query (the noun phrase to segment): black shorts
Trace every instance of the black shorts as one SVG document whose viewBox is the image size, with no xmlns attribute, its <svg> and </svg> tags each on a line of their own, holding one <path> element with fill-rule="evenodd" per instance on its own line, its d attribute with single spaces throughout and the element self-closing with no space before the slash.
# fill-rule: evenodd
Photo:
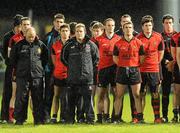
<svg viewBox="0 0 180 133">
<path fill-rule="evenodd" d="M 116 82 L 120 84 L 130 85 L 134 85 L 140 83 L 141 83 L 142 79 L 141 81 L 141 77 L 140 72 L 138 67 L 118 67 L 117 70 L 116 78 Z"/>
<path fill-rule="evenodd" d="M 173 78 L 173 82 L 177 84 L 180 84 L 180 71 L 178 66 L 177 63 L 174 65 Z"/>
<path fill-rule="evenodd" d="M 61 80 L 55 77 L 53 77 L 53 84 L 59 87 L 66 87 L 67 85 L 67 81 L 68 80 L 64 79 Z"/>
<path fill-rule="evenodd" d="M 144 87 L 148 86 L 151 92 L 156 92 L 157 87 L 160 83 L 160 76 L 159 72 L 141 72 L 142 81 L 141 86 L 141 90 L 139 91 L 144 92 L 145 92 L 145 90 L 146 88 Z"/>
<path fill-rule="evenodd" d="M 98 72 L 98 85 L 99 87 L 108 88 L 106 87 L 110 84 L 112 86 L 116 86 L 115 80 L 116 72 L 116 65 L 112 65 L 112 66 L 102 69 Z"/>
</svg>

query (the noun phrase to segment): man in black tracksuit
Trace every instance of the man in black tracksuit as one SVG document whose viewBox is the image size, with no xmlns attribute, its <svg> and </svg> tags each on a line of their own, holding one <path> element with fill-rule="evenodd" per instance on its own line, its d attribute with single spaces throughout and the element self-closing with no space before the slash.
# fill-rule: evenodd
<svg viewBox="0 0 180 133">
<path fill-rule="evenodd" d="M 9 42 L 12 36 L 16 35 L 15 34 L 20 32 L 21 31 L 20 22 L 21 24 L 21 19 L 23 16 L 19 14 L 17 14 L 13 19 L 13 26 L 14 26 L 12 30 L 6 33 L 3 38 L 2 55 L 5 60 L 6 67 L 5 74 L 4 84 L 3 88 L 3 92 L 1 108 L 1 114 L 0 119 L 3 121 L 7 121 L 8 123 L 9 119 L 9 105 L 12 94 L 12 74 L 11 70 L 9 66 L 9 62 L 8 51 Z"/>
<path fill-rule="evenodd" d="M 33 110 L 34 124 L 39 124 L 43 123 L 43 86 L 44 66 L 46 65 L 47 59 L 47 48 L 43 42 L 37 39 L 35 29 L 31 27 L 32 28 L 28 28 L 24 39 L 19 42 L 15 45 L 13 47 L 11 51 L 10 58 L 10 67 L 14 67 L 16 74 L 16 82 L 17 86 L 16 95 L 15 108 L 14 115 L 16 122 L 15 124 L 22 125 L 24 121 L 24 110 L 27 109 L 29 90 L 31 90 L 31 94 L 33 105 Z"/>
<path fill-rule="evenodd" d="M 61 57 L 62 62 L 67 66 L 68 70 L 68 78 L 67 76 L 68 83 L 70 87 L 68 93 L 68 106 L 69 108 L 67 122 L 74 123 L 75 121 L 75 109 L 78 108 L 80 101 L 83 100 L 85 104 L 79 105 L 83 108 L 84 107 L 86 119 L 84 120 L 88 123 L 93 123 L 94 121 L 94 114 L 91 96 L 91 86 L 89 86 L 93 84 L 93 69 L 97 64 L 99 59 L 99 55 L 97 46 L 91 41 L 89 39 L 86 35 L 85 37 L 86 32 L 85 25 L 81 23 L 80 23 L 76 25 L 75 30 L 75 38 L 73 38 L 67 41 L 67 42 L 63 48 L 62 52 Z"/>
</svg>

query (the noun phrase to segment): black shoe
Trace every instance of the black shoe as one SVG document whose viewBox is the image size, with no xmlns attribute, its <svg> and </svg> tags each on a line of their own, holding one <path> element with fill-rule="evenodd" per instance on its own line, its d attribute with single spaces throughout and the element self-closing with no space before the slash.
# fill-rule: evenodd
<svg viewBox="0 0 180 133">
<path fill-rule="evenodd" d="M 83 119 L 81 119 L 76 122 L 80 124 L 85 123 L 85 120 Z"/>
<path fill-rule="evenodd" d="M 66 120 L 65 119 L 62 119 L 57 123 L 64 124 L 66 123 Z"/>
<path fill-rule="evenodd" d="M 171 121 L 173 123 L 178 123 L 178 117 L 174 117 Z"/>
<path fill-rule="evenodd" d="M 50 121 L 50 123 L 55 124 L 57 124 L 57 119 L 56 118 L 52 118 Z"/>
<path fill-rule="evenodd" d="M 52 121 L 48 118 L 49 119 L 45 119 L 44 122 L 46 124 L 50 124 L 51 122 Z"/>
<path fill-rule="evenodd" d="M 75 120 L 69 120 L 65 121 L 65 124 L 74 124 L 75 122 Z"/>
<path fill-rule="evenodd" d="M 102 124 L 102 120 L 96 120 L 96 122 L 94 123 L 101 124 Z"/>
<path fill-rule="evenodd" d="M 111 119 L 110 118 L 104 119 L 103 123 L 104 122 L 105 123 L 111 123 Z"/>
<path fill-rule="evenodd" d="M 93 125 L 94 125 L 94 121 L 86 121 L 86 124 Z"/>
<path fill-rule="evenodd" d="M 111 123 L 116 124 L 122 123 L 118 120 L 115 120 Z"/>
<path fill-rule="evenodd" d="M 45 123 L 42 121 L 34 121 L 34 125 L 43 125 Z"/>
<path fill-rule="evenodd" d="M 168 117 L 163 117 L 161 118 L 163 123 L 168 123 Z"/>
<path fill-rule="evenodd" d="M 17 121 L 16 120 L 15 125 L 23 125 L 23 122 L 21 121 Z"/>
<path fill-rule="evenodd" d="M 122 119 L 117 120 L 121 123 L 127 123 Z"/>
</svg>

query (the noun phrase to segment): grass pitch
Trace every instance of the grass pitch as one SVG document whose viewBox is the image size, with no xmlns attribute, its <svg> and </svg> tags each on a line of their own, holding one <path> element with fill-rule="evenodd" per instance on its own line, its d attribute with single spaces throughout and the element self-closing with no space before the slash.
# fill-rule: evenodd
<svg viewBox="0 0 180 133">
<path fill-rule="evenodd" d="M 146 105 L 144 113 L 144 117 L 146 122 L 148 123 L 144 124 L 130 124 L 131 118 L 129 97 L 126 93 L 124 100 L 123 119 L 127 122 L 123 124 L 114 125 L 114 124 L 90 125 L 83 124 L 65 125 L 60 124 L 52 125 L 46 125 L 34 126 L 33 123 L 32 114 L 30 108 L 29 110 L 27 124 L 26 122 L 23 126 L 19 126 L 8 124 L 1 124 L 0 127 L 0 133 L 157 133 L 176 133 L 180 132 L 180 123 L 178 124 L 174 124 L 170 123 L 166 124 L 154 124 L 153 121 L 154 121 L 153 112 L 151 105 L 151 99 L 150 95 L 146 95 Z M 172 96 L 170 97 L 169 114 L 169 119 L 170 121 L 173 116 L 172 111 Z M 111 96 L 111 100 L 112 102 L 112 98 Z"/>
</svg>

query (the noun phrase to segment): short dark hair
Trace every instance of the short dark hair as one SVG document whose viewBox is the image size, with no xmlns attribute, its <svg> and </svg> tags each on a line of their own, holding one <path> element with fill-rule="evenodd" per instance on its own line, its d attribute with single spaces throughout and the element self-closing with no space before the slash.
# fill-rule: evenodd
<svg viewBox="0 0 180 133">
<path fill-rule="evenodd" d="M 162 23 L 164 23 L 165 19 L 172 19 L 173 23 L 174 21 L 174 19 L 172 15 L 170 14 L 165 14 L 164 16 L 163 14 Z"/>
<path fill-rule="evenodd" d="M 130 24 L 134 27 L 134 25 L 131 21 L 129 22 L 124 23 L 122 28 L 126 27 L 125 26 L 125 25 Z"/>
<path fill-rule="evenodd" d="M 65 18 L 63 14 L 59 13 L 58 13 L 54 15 L 54 20 L 59 19 L 61 19 L 65 20 Z"/>
<path fill-rule="evenodd" d="M 106 25 L 106 22 L 110 21 L 114 21 L 115 24 L 115 20 L 112 18 L 108 18 L 104 20 L 103 24 Z"/>
<path fill-rule="evenodd" d="M 75 27 L 77 24 L 77 22 L 71 22 L 69 23 L 70 29 L 70 33 L 71 35 L 75 34 Z"/>
<path fill-rule="evenodd" d="M 23 21 L 29 20 L 31 23 L 31 19 L 28 17 L 22 17 L 21 20 L 21 25 Z"/>
<path fill-rule="evenodd" d="M 141 20 L 141 25 L 144 25 L 144 23 L 152 22 L 150 23 L 154 24 L 153 19 L 154 18 L 150 15 L 145 15 L 147 16 L 143 16 Z"/>
<path fill-rule="evenodd" d="M 59 31 L 60 31 L 64 28 L 68 28 L 70 31 L 70 27 L 69 24 L 64 23 L 64 24 L 61 25 Z"/>
<path fill-rule="evenodd" d="M 129 14 L 125 14 L 121 16 L 121 21 L 122 19 L 123 18 L 130 18 L 131 20 L 131 16 Z"/>
<path fill-rule="evenodd" d="M 14 27 L 21 24 L 21 19 L 24 17 L 22 15 L 18 14 L 16 14 L 13 18 L 13 23 Z"/>
</svg>

